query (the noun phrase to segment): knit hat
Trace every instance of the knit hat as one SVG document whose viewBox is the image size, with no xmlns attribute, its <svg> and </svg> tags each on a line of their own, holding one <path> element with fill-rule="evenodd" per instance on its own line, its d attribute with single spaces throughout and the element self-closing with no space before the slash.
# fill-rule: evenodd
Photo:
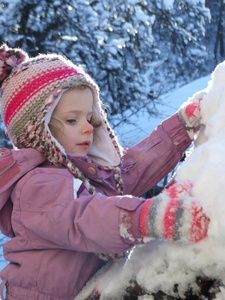
<svg viewBox="0 0 225 300">
<path fill-rule="evenodd" d="M 95 130 L 93 144 L 88 155 L 101 168 L 113 169 L 118 191 L 122 194 L 122 182 L 120 176 L 119 167 L 121 156 L 123 151 L 108 123 L 105 115 L 102 109 L 102 103 L 99 97 L 99 88 L 90 76 L 79 66 L 77 66 L 63 56 L 54 54 L 40 55 L 34 58 L 29 58 L 27 54 L 20 49 L 13 49 L 9 48 L 4 44 L 0 49 L 0 76 L 1 98 L 1 115 L 8 134 L 14 146 L 18 148 L 34 148 L 40 152 L 55 166 L 65 165 L 75 177 L 81 179 L 84 183 L 89 192 L 94 192 L 88 180 L 84 175 L 69 159 L 63 147 L 55 140 L 50 131 L 48 125 L 53 111 L 65 90 L 83 85 L 88 86 L 92 91 L 94 102 L 94 112 L 98 118 L 101 118 L 103 124 Z"/>
</svg>

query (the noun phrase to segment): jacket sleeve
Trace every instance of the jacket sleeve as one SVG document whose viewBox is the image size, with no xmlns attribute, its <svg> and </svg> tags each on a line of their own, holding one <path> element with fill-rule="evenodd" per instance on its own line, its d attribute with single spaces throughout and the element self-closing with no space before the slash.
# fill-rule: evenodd
<svg viewBox="0 0 225 300">
<path fill-rule="evenodd" d="M 141 235 L 139 229 L 139 217 L 141 208 L 144 200 L 139 198 L 127 196 L 118 196 L 108 197 L 97 193 L 90 195 L 82 184 L 80 189 L 83 192 L 74 192 L 74 180 L 79 180 L 73 178 L 71 174 L 67 176 L 60 174 L 60 170 L 50 169 L 44 172 L 41 168 L 37 168 L 25 176 L 17 186 L 14 196 L 14 206 L 12 220 L 12 225 L 17 241 L 17 250 L 20 244 L 22 249 L 48 249 L 55 248 L 88 252 L 101 253 L 117 253 L 126 251 L 135 244 L 141 241 Z"/>
<path fill-rule="evenodd" d="M 183 153 L 192 142 L 179 119 L 177 114 L 175 114 L 164 121 L 145 139 L 139 143 L 128 149 L 124 156 L 124 160 L 122 170 L 122 176 L 124 183 L 124 193 L 139 196 L 146 192 L 166 176 L 169 172 L 173 170 L 182 157 Z"/>
</svg>

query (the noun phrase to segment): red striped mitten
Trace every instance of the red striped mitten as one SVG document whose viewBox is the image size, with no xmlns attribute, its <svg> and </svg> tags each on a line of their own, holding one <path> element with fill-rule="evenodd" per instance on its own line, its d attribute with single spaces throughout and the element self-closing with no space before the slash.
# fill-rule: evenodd
<svg viewBox="0 0 225 300">
<path fill-rule="evenodd" d="M 181 106 L 178 111 L 178 115 L 180 120 L 184 126 L 191 139 L 193 139 L 196 132 L 200 127 L 201 115 L 200 101 L 201 101 L 205 94 L 205 90 L 203 90 L 193 95 L 193 97 L 189 98 L 187 102 L 184 102 Z"/>
<path fill-rule="evenodd" d="M 192 185 L 189 180 L 185 180 L 180 183 L 175 183 L 161 193 L 157 196 L 147 200 L 144 204 L 140 216 L 140 226 L 139 226 L 142 236 L 171 240 L 182 241 L 190 241 L 194 243 L 197 242 L 207 236 L 209 218 L 204 214 L 203 209 L 197 200 L 189 195 Z"/>
</svg>

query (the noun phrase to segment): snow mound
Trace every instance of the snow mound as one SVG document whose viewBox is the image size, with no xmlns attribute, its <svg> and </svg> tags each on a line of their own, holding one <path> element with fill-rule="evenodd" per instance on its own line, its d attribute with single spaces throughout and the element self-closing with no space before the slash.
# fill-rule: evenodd
<svg viewBox="0 0 225 300">
<path fill-rule="evenodd" d="M 134 247 L 127 258 L 119 261 L 107 266 L 96 274 L 83 290 L 76 298 L 76 300 L 85 299 L 95 287 L 101 294 L 100 300 L 122 299 L 127 287 L 134 281 L 145 290 L 151 294 L 160 290 L 169 295 L 175 295 L 174 288 L 174 284 L 178 285 L 178 293 L 176 290 L 176 296 L 183 297 L 185 292 L 191 286 L 193 290 L 197 292 L 199 288 L 196 283 L 196 277 L 203 277 L 218 280 L 221 284 L 225 284 L 225 257 L 224 253 L 225 245 L 225 161 L 224 157 L 225 145 L 225 61 L 217 66 L 207 87 L 205 96 L 201 102 L 202 120 L 202 126 L 198 137 L 195 142 L 194 146 L 185 162 L 179 168 L 176 175 L 176 182 L 187 178 L 193 183 L 192 196 L 198 198 L 210 219 L 208 237 L 196 244 L 152 240 L 147 244 Z M 216 296 L 218 300 L 224 299 L 225 289 L 221 288 L 219 293 Z M 147 299 L 153 299 L 150 295 Z"/>
</svg>

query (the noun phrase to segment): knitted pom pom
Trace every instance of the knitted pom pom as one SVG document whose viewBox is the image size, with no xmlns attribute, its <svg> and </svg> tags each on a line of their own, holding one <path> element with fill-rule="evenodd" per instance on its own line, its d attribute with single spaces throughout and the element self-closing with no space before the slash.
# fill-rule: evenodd
<svg viewBox="0 0 225 300">
<path fill-rule="evenodd" d="M 15 67 L 24 61 L 28 58 L 28 55 L 20 49 L 18 48 L 13 48 L 15 49 L 10 48 L 5 44 L 3 44 L 0 48 L 0 87 L 5 79 L 9 76 L 13 68 Z"/>
</svg>

